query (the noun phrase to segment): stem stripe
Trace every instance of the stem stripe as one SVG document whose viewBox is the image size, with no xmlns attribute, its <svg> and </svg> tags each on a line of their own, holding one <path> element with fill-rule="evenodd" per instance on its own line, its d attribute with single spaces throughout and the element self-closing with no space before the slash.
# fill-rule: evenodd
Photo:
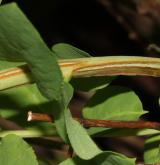
<svg viewBox="0 0 160 165">
<path fill-rule="evenodd" d="M 70 77 L 84 77 L 99 76 L 103 76 L 124 75 L 128 75 L 132 76 L 136 75 L 143 76 L 147 76 L 160 77 L 160 58 L 141 57 L 127 56 L 110 56 L 106 57 L 99 57 L 85 58 L 66 60 L 59 60 L 59 63 L 64 79 L 70 79 Z M 26 65 L 1 71 L 0 72 L 0 90 L 5 90 L 5 89 L 25 84 L 29 83 L 33 83 L 34 81 L 29 70 Z"/>
</svg>

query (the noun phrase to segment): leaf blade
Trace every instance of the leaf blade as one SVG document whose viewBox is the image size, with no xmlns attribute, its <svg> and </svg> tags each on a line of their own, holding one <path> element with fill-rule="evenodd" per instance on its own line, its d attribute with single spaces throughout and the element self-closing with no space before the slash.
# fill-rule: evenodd
<svg viewBox="0 0 160 165">
<path fill-rule="evenodd" d="M 63 77 L 55 56 L 48 48 L 42 39 L 39 34 L 33 26 L 21 11 L 15 3 L 9 3 L 11 4 L 4 5 L 0 7 L 0 23 L 1 21 L 0 28 L 0 55 L 1 59 L 9 60 L 22 61 L 26 61 L 29 66 L 31 70 L 33 76 L 41 93 L 50 100 L 60 100 L 63 83 Z"/>
<path fill-rule="evenodd" d="M 86 131 L 80 124 L 80 123 L 74 120 L 71 116 L 70 111 L 66 109 L 65 112 L 65 118 L 67 131 L 70 142 L 73 148 L 77 155 L 83 159 L 85 159 L 87 160 L 92 158 L 101 153 L 103 152 L 100 150 L 89 136 Z"/>
<path fill-rule="evenodd" d="M 83 160 L 77 157 L 76 157 L 72 159 L 68 159 L 59 164 L 60 165 L 88 165 L 92 164 L 97 165 L 116 165 L 114 164 L 122 165 L 126 164 L 127 165 L 135 165 L 135 159 L 128 158 L 120 154 L 114 152 L 106 151 L 105 151 L 101 154 L 100 154 L 94 158 L 90 160 L 86 161 L 87 160 Z"/>
<path fill-rule="evenodd" d="M 143 109 L 142 104 L 137 96 L 134 92 L 127 88 L 118 86 L 109 86 L 104 89 L 100 90 L 95 94 L 84 108 L 83 111 L 83 116 L 86 118 L 94 119 L 109 120 L 119 120 L 123 121 L 138 120 L 138 119 L 142 114 L 146 113 Z M 109 128 L 90 128 L 89 131 L 93 134 L 97 134 L 104 131 L 106 133 L 105 131 Z"/>
<path fill-rule="evenodd" d="M 34 165 L 38 165 L 38 163 L 35 155 L 34 152 L 30 146 L 21 138 L 16 135 L 11 134 L 6 136 L 2 139 L 2 141 L 0 145 L 0 162 L 1 164 L 10 165 L 16 164 L 17 165 L 29 165 L 27 164 Z M 18 149 L 17 147 L 18 145 Z"/>
<path fill-rule="evenodd" d="M 59 59 L 71 59 L 78 58 L 91 57 L 88 53 L 73 46 L 69 44 L 65 43 L 57 43 L 59 44 L 55 44 L 52 48 L 52 50 L 56 55 Z"/>
<path fill-rule="evenodd" d="M 144 156 L 144 160 L 146 164 L 151 164 L 160 163 L 160 147 L 159 143 L 160 139 L 160 135 L 154 135 L 156 136 L 152 136 L 148 138 L 145 142 L 145 149 Z"/>
</svg>

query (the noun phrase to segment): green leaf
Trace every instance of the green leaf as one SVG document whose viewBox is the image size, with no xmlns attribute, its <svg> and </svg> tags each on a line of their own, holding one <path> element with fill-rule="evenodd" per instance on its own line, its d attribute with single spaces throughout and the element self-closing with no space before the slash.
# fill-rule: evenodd
<svg viewBox="0 0 160 165">
<path fill-rule="evenodd" d="M 45 45 L 39 34 L 35 29 L 33 26 L 21 11 L 16 4 L 17 3 L 11 3 L 6 5 L 2 5 L 0 8 L 0 23 L 1 21 L 0 28 L 0 59 L 2 59 L 12 61 L 24 61 L 22 54 L 26 51 L 29 51 L 30 48 L 32 51 L 35 43 L 37 47 L 39 44 L 44 46 Z M 42 48 L 39 45 L 40 49 Z M 27 55 L 30 56 L 30 54 Z"/>
<path fill-rule="evenodd" d="M 142 104 L 139 99 L 137 95 L 134 92 L 127 88 L 119 86 L 108 86 L 107 88 L 100 90 L 94 95 L 88 103 L 83 110 L 83 114 L 85 118 L 96 119 L 115 120 L 121 120 L 125 121 L 136 120 L 143 114 L 145 113 L 143 110 Z"/>
<path fill-rule="evenodd" d="M 39 159 L 38 162 L 39 165 L 51 165 L 51 163 L 47 161 Z"/>
<path fill-rule="evenodd" d="M 0 0 L 0 5 L 2 1 L 3 0 Z"/>
<path fill-rule="evenodd" d="M 37 165 L 56 165 L 60 163 L 58 162 L 62 162 L 60 161 L 64 160 L 64 156 L 57 154 L 55 154 L 52 158 L 48 159 L 45 158 L 47 157 L 43 158 L 38 158 L 38 162 L 39 164 Z"/>
<path fill-rule="evenodd" d="M 0 146 L 0 164 L 9 165 L 23 165 L 38 165 L 38 163 L 35 155 L 33 150 L 22 138 L 17 136 L 18 135 L 6 135 L 2 140 Z"/>
<path fill-rule="evenodd" d="M 38 112 L 45 113 L 50 113 L 51 115 L 50 105 L 49 101 L 42 96 L 35 85 L 25 85 L 27 86 L 23 86 L 16 88 L 12 88 L 4 91 L 0 91 L 0 116 L 10 120 L 15 121 L 22 126 L 28 125 L 28 126 L 32 123 L 28 123 L 27 120 L 26 121 L 28 111 Z"/>
<path fill-rule="evenodd" d="M 89 91 L 96 91 L 100 89 L 102 89 L 108 86 L 115 78 L 116 77 L 109 77 L 105 76 L 103 77 L 93 77 L 77 78 L 73 78 L 71 81 L 71 83 L 75 90 L 79 90 L 88 92 Z"/>
<path fill-rule="evenodd" d="M 91 136 L 96 137 L 118 137 L 133 136 L 139 136 L 152 135 L 160 133 L 160 131 L 159 130 L 151 129 L 136 129 L 122 128 L 124 129 L 116 128 L 109 128 L 107 129 L 99 129 L 102 131 L 97 131 L 97 129 L 87 129 L 88 134 Z"/>
<path fill-rule="evenodd" d="M 68 108 L 68 104 L 69 104 L 73 96 L 74 89 L 73 88 L 69 83 L 65 82 L 64 81 L 63 92 L 63 104 L 65 108 Z"/>
<path fill-rule="evenodd" d="M 66 127 L 65 118 L 65 111 L 68 107 L 68 105 L 73 95 L 73 90 L 72 86 L 68 83 L 65 82 L 63 87 L 62 100 L 61 104 L 57 103 L 58 102 L 52 101 L 51 103 L 53 111 L 54 119 L 57 129 L 58 132 L 62 139 L 67 143 L 69 143 L 68 138 Z"/>
<path fill-rule="evenodd" d="M 78 122 L 73 119 L 70 112 L 68 108 L 68 105 L 72 97 L 73 93 L 73 89 L 71 85 L 67 83 L 64 83 L 63 98 L 63 108 L 61 105 L 61 110 L 58 110 L 57 107 L 55 108 L 54 115 L 56 116 L 55 121 L 57 123 L 57 127 L 61 136 L 65 142 L 68 142 L 68 137 L 70 142 L 70 143 L 77 155 L 84 159 L 90 159 L 102 152 L 96 145 L 89 136 L 86 131 Z"/>
<path fill-rule="evenodd" d="M 72 117 L 70 111 L 66 109 L 65 112 L 65 118 L 67 131 L 70 142 L 76 154 L 83 159 L 90 159 L 94 157 L 102 152 L 96 145 L 87 133 L 85 129 L 81 126 L 79 122 L 75 121 Z"/>
<path fill-rule="evenodd" d="M 37 132 L 41 132 L 42 133 L 39 133 L 44 135 L 48 132 L 48 128 L 50 129 L 49 131 L 53 133 L 51 134 L 54 135 L 55 133 L 55 128 L 54 124 L 50 123 L 38 122 L 27 122 L 27 115 L 28 111 L 53 114 L 51 107 L 50 102 L 41 95 L 35 84 L 31 84 L 33 85 L 29 85 L 21 86 L 17 88 L 12 88 L 2 91 L 0 91 L 0 116 L 11 121 L 15 122 L 22 127 L 24 127 L 28 129 L 30 127 L 36 126 Z M 5 69 L 17 66 L 23 63 L 19 62 L 16 62 L 0 61 L 0 70 Z"/>
<path fill-rule="evenodd" d="M 0 136 L 1 138 L 7 136 L 5 135 L 13 134 L 17 135 L 23 138 L 37 138 L 46 136 L 48 137 L 53 136 L 51 137 L 56 136 L 58 136 L 55 128 L 53 124 L 52 125 L 47 123 L 47 124 L 40 125 L 37 127 L 38 126 L 34 126 L 30 128 L 28 128 L 24 130 L 1 130 L 0 132 Z"/>
<path fill-rule="evenodd" d="M 39 34 L 18 7 L 15 3 L 10 3 L 12 4 L 2 6 L 0 9 L 0 22 L 1 20 L 0 29 L 0 56 L 2 59 L 13 60 L 23 60 L 27 62 L 29 66 L 37 84 L 39 89 L 44 96 L 50 100 L 54 102 L 59 106 L 61 101 L 63 80 L 62 75 L 60 69 L 56 60 L 56 56 L 49 50 L 41 38 Z M 22 104 L 24 104 L 23 99 L 19 99 L 22 100 Z M 59 131 L 60 124 L 58 127 L 58 133 Z M 34 99 L 37 99 L 35 95 Z M 60 108 L 57 109 L 61 110 Z M 57 121 L 56 124 L 57 127 Z"/>
<path fill-rule="evenodd" d="M 0 116 L 11 121 L 15 122 L 22 127 L 28 130 L 24 131 L 20 132 L 21 131 L 13 131 L 15 134 L 15 132 L 19 135 L 23 137 L 29 137 L 34 136 L 36 137 L 48 135 L 46 136 L 56 135 L 57 137 L 56 129 L 55 131 L 55 126 L 53 123 L 35 122 L 27 122 L 27 115 L 28 111 L 43 113 L 53 114 L 53 110 L 51 108 L 51 103 L 41 95 L 35 84 L 31 84 L 33 85 L 27 85 L 16 88 L 12 88 L 2 91 L 0 91 Z M 0 70 L 9 68 L 21 65 L 23 63 L 19 62 L 16 62 L 0 61 Z M 10 133 L 9 131 L 1 131 L 0 136 L 3 136 Z"/>
<path fill-rule="evenodd" d="M 1 21 L 0 28 L 0 55 L 1 59 L 9 60 L 13 60 L 17 61 L 18 60 L 27 62 L 31 70 L 33 76 L 36 82 L 39 89 L 44 96 L 51 100 L 55 99 L 56 100 L 60 100 L 63 80 L 61 72 L 55 56 L 48 48 L 44 42 L 41 38 L 39 34 L 33 26 L 17 6 L 14 2 L 10 4 L 1 6 L 0 9 L 0 23 Z"/>
<path fill-rule="evenodd" d="M 1 61 L 0 59 L 0 71 L 3 70 L 15 67 L 25 64 L 24 62 L 15 62 L 5 61 Z"/>
<path fill-rule="evenodd" d="M 69 44 L 63 43 L 57 43 L 59 44 L 55 44 L 52 48 L 52 50 L 56 55 L 59 59 L 71 59 L 78 58 L 91 57 L 88 53 L 73 46 Z"/>
<path fill-rule="evenodd" d="M 68 159 L 59 164 L 60 165 L 92 165 L 90 164 L 99 165 L 117 165 L 115 164 L 120 165 L 135 165 L 135 159 L 128 158 L 120 154 L 113 152 L 105 151 L 94 158 L 90 160 L 84 160 L 77 157 L 76 157 L 72 159 Z"/>
<path fill-rule="evenodd" d="M 75 90 L 89 91 L 93 91 L 104 88 L 104 87 L 108 86 L 115 77 L 108 77 L 104 76 L 106 77 L 93 77 L 79 78 L 75 78 L 71 80 L 71 83 Z M 57 44 L 56 44 L 52 47 L 52 51 L 55 53 L 58 58 L 63 59 L 71 59 L 80 58 L 91 57 L 88 53 L 73 46 L 69 44 L 63 43 L 59 43 Z"/>
<path fill-rule="evenodd" d="M 160 163 L 160 135 L 156 135 L 149 137 L 145 142 L 145 149 L 144 156 L 144 160 L 146 164 L 153 164 Z"/>
<path fill-rule="evenodd" d="M 12 88 L 4 91 L 0 91 L 0 116 L 6 119 L 14 122 L 20 126 L 28 130 L 29 128 L 29 133 L 26 132 L 27 136 L 31 136 L 30 134 L 32 134 L 36 136 L 55 135 L 57 136 L 57 133 L 55 129 L 55 125 L 53 123 L 39 122 L 29 122 L 27 121 L 27 117 L 28 111 L 32 111 L 32 112 L 53 114 L 53 110 L 51 108 L 51 103 L 41 95 L 35 84 L 33 85 L 29 85 L 23 86 L 16 88 Z M 0 136 L 6 133 L 1 131 Z M 24 133 L 22 133 L 22 136 L 25 136 Z M 21 135 L 20 131 L 19 134 Z M 31 133 L 30 132 L 31 129 Z"/>
<path fill-rule="evenodd" d="M 143 111 L 142 103 L 140 101 L 138 97 L 134 92 L 127 88 L 119 86 L 109 86 L 104 89 L 100 90 L 95 94 L 84 108 L 83 111 L 83 116 L 86 118 L 92 119 L 111 120 L 116 120 L 127 121 L 136 120 L 143 114 L 147 112 Z M 95 134 L 103 131 L 107 129 L 105 128 L 90 128 L 91 131 L 93 135 L 93 131 Z"/>
<path fill-rule="evenodd" d="M 150 44 L 148 47 L 149 52 L 150 50 L 153 51 L 154 49 L 155 52 L 160 53 L 160 47 L 158 45 L 154 44 Z"/>
</svg>

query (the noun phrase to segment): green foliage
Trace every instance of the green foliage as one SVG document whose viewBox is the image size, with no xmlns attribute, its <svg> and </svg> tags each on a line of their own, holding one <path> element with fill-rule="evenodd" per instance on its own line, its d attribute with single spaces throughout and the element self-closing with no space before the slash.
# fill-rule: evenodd
<svg viewBox="0 0 160 165">
<path fill-rule="evenodd" d="M 51 52 L 41 38 L 39 34 L 36 30 L 21 11 L 14 2 L 10 4 L 5 5 L 0 8 L 0 19 L 1 23 L 0 28 L 0 50 L 1 48 L 0 56 L 2 59 L 19 61 L 18 60 L 25 61 L 29 66 L 38 87 L 41 93 L 48 99 L 55 103 L 55 106 L 60 112 L 63 107 L 61 107 L 62 96 L 63 80 L 62 75 L 60 69 L 56 60 L 56 56 Z M 60 133 L 62 125 L 57 124 L 57 120 L 55 123 Z M 57 119 L 57 117 L 60 114 L 54 113 L 55 119 Z"/>
<path fill-rule="evenodd" d="M 57 43 L 59 44 L 55 44 L 52 48 L 52 50 L 56 55 L 59 59 L 71 59 L 78 58 L 91 57 L 88 53 L 77 48 L 69 44 L 63 43 Z"/>
<path fill-rule="evenodd" d="M 100 90 L 95 94 L 85 107 L 83 111 L 83 114 L 85 118 L 99 119 L 116 120 L 125 120 L 123 121 L 130 120 L 137 120 L 141 115 L 145 113 L 143 110 L 142 104 L 137 96 L 134 92 L 127 88 L 119 86 L 108 86 L 107 88 Z"/>
<path fill-rule="evenodd" d="M 64 116 L 66 124 L 66 127 L 69 139 L 72 146 L 77 155 L 84 159 L 90 159 L 94 157 L 102 152 L 91 139 L 85 130 L 77 121 L 73 120 L 69 111 L 69 109 L 67 109 L 68 101 L 64 110 Z M 57 44 L 51 48 L 54 51 L 58 58 L 66 59 L 67 58 L 79 58 L 90 57 L 89 54 L 74 47 L 68 44 L 67 44 L 61 43 L 63 44 Z M 65 97 L 71 95 L 72 88 L 69 84 L 65 86 L 64 91 L 67 90 L 67 92 L 65 92 L 63 96 Z M 101 81 L 101 84 L 96 83 L 95 82 L 93 86 L 102 86 L 102 84 L 108 85 L 110 83 L 106 83 L 107 82 L 106 80 L 107 78 L 105 77 L 105 84 L 104 81 Z M 63 113 L 59 119 L 61 121 L 63 121 Z M 87 81 L 85 80 L 92 81 L 89 78 L 84 80 Z M 93 88 L 94 87 L 89 87 L 89 89 Z M 111 82 L 111 79 L 109 79 L 109 82 Z M 87 84 L 83 82 L 82 84 Z M 70 99 L 69 100 L 72 98 L 70 97 L 69 96 Z M 87 147 L 87 151 L 86 149 Z"/>
<path fill-rule="evenodd" d="M 123 128 L 89 128 L 91 129 L 87 129 L 89 135 L 96 137 L 118 137 L 133 136 L 140 136 L 151 135 L 155 135 L 160 133 L 160 131 L 155 129 L 144 129 L 136 128 L 138 129 L 134 128 L 136 129 L 125 128 L 121 129 Z"/>
<path fill-rule="evenodd" d="M 68 139 L 68 135 L 67 133 L 65 120 L 67 120 L 65 116 L 65 112 L 68 108 L 68 105 L 73 95 L 73 89 L 71 85 L 65 82 L 63 87 L 62 100 L 61 104 L 57 103 L 58 102 L 52 101 L 51 103 L 53 107 L 54 113 L 54 117 L 55 123 L 57 126 L 57 130 L 58 130 L 61 137 L 66 143 L 69 143 Z"/>
<path fill-rule="evenodd" d="M 79 78 L 75 78 L 71 80 L 71 83 L 75 90 L 90 91 L 95 91 L 99 89 L 101 89 L 109 85 L 115 77 L 109 77 L 103 76 L 105 77 L 91 77 Z M 52 48 L 52 50 L 56 55 L 59 59 L 73 59 L 78 58 L 93 57 L 88 54 L 88 53 L 77 48 L 69 44 L 63 43 L 57 43 L 59 44 L 55 44 Z M 91 82 L 93 83 L 90 83 Z"/>
<path fill-rule="evenodd" d="M 0 164 L 9 165 L 28 165 L 38 165 L 38 163 L 36 159 L 36 157 L 32 148 L 21 138 L 16 135 L 7 135 L 6 137 L 2 138 L 2 140 L 0 146 Z"/>
<path fill-rule="evenodd" d="M 50 103 L 46 98 L 42 96 L 35 84 L 30 84 L 28 85 L 22 86 L 18 88 L 11 88 L 0 92 L 0 98 L 1 102 L 0 111 L 0 116 L 15 122 L 19 124 L 21 126 L 29 127 L 33 125 L 32 123 L 29 124 L 26 120 L 27 112 L 30 110 L 32 110 L 32 112 L 36 112 L 47 113 L 52 114 L 53 113 L 51 109 L 50 108 Z M 13 67 L 19 66 L 20 64 L 24 64 L 24 62 L 14 62 L 4 61 L 0 61 L 0 70 L 1 70 Z M 41 128 L 45 127 L 45 125 L 46 124 L 42 123 L 40 125 Z M 34 125 L 39 125 L 38 123 L 34 123 Z"/>
<path fill-rule="evenodd" d="M 143 109 L 142 105 L 138 97 L 134 92 L 127 88 L 119 86 L 109 86 L 104 89 L 100 90 L 95 94 L 84 108 L 83 111 L 83 116 L 86 118 L 92 119 L 111 120 L 119 120 L 123 121 L 136 120 L 143 114 L 146 113 Z M 89 128 L 89 133 L 93 135 L 98 133 L 103 132 L 107 135 L 107 130 L 111 133 L 109 129 L 103 128 Z M 112 133 L 114 134 L 114 130 Z"/>
<path fill-rule="evenodd" d="M 67 132 L 72 146 L 77 155 L 78 155 L 83 159 L 90 159 L 94 157 L 102 152 L 91 139 L 87 133 L 82 126 L 78 122 L 73 119 L 72 118 L 70 113 L 69 110 L 66 110 L 65 113 L 66 118 L 66 122 Z"/>
<path fill-rule="evenodd" d="M 75 78 L 71 80 L 71 83 L 74 88 L 74 89 L 84 91 L 86 92 L 91 91 L 96 91 L 100 89 L 102 89 L 108 86 L 112 81 L 113 79 L 114 81 L 115 77 L 109 77 L 103 76 L 105 77 L 91 77 L 79 78 Z"/>
<path fill-rule="evenodd" d="M 105 151 L 107 152 L 104 152 L 100 154 L 92 159 L 87 161 L 81 159 L 77 157 L 76 157 L 72 159 L 68 159 L 61 163 L 59 164 L 62 165 L 90 165 L 92 164 L 97 165 L 124 165 L 124 164 L 127 165 L 134 165 L 135 163 L 135 159 L 131 159 L 126 157 L 122 155 L 117 153 L 111 152 Z"/>
<path fill-rule="evenodd" d="M 6 69 L 15 67 L 25 64 L 24 62 L 16 62 L 4 61 L 0 61 L 0 71 Z"/>
<path fill-rule="evenodd" d="M 159 135 L 155 135 L 148 138 L 145 143 L 145 147 L 144 158 L 146 164 L 153 164 L 160 163 L 160 135 L 158 134 Z"/>
<path fill-rule="evenodd" d="M 89 136 L 86 131 L 78 122 L 73 119 L 69 110 L 67 107 L 70 100 L 71 100 L 73 92 L 73 88 L 69 84 L 65 83 L 64 86 L 63 96 L 65 105 L 65 107 L 61 113 L 60 118 L 58 118 L 62 121 L 61 125 L 64 125 L 63 120 L 65 120 L 65 123 L 66 129 L 70 143 L 77 155 L 83 159 L 90 159 L 99 154 L 102 152 L 96 145 Z"/>
<path fill-rule="evenodd" d="M 1 21 L 0 28 L 0 58 L 5 60 L 24 61 L 30 66 L 31 71 L 39 89 L 44 96 L 51 100 L 55 99 L 56 100 L 61 98 L 62 83 L 63 81 L 61 72 L 57 63 L 55 55 L 51 52 L 41 38 L 39 34 L 29 21 L 17 6 L 14 2 L 10 4 L 1 6 L 0 9 L 0 23 Z"/>
<path fill-rule="evenodd" d="M 76 155 L 73 159 L 69 159 L 61 163 L 63 165 L 75 165 L 86 164 L 105 165 L 124 164 L 131 165 L 135 164 L 135 159 L 131 159 L 117 153 L 109 151 L 101 151 L 89 135 L 96 135 L 117 136 L 138 135 L 155 134 L 160 132 L 157 130 L 146 129 L 142 130 L 119 129 L 103 128 L 90 128 L 86 130 L 79 122 L 72 118 L 72 115 L 69 109 L 69 104 L 73 96 L 74 90 L 93 91 L 96 93 L 95 94 L 83 109 L 83 117 L 91 119 L 116 120 L 127 121 L 138 120 L 140 116 L 146 113 L 143 109 L 142 105 L 137 95 L 129 89 L 124 87 L 109 85 L 115 77 L 93 77 L 71 80 L 71 85 L 65 80 L 64 82 L 62 75 L 57 59 L 86 58 L 84 57 L 91 58 L 89 54 L 68 44 L 62 43 L 57 44 L 52 47 L 52 51 L 47 47 L 37 31 L 14 2 L 0 7 L 0 60 L 0 70 L 21 65 L 22 64 L 27 64 L 31 72 L 36 84 L 32 84 L 5 90 L 0 92 L 0 99 L 1 103 L 0 112 L 0 116 L 15 122 L 24 128 L 30 130 L 30 136 L 25 134 L 27 130 L 20 131 L 22 137 L 34 137 L 42 135 L 51 135 L 50 131 L 52 130 L 54 134 L 58 135 L 62 138 L 64 142 L 69 144 L 74 150 Z M 25 141 L 16 135 L 9 135 L 2 138 L 0 146 L 0 163 L 7 165 L 17 164 L 32 165 L 37 165 L 38 162 L 33 151 Z M 145 145 L 146 151 L 144 155 L 146 163 L 152 163 L 159 162 L 159 147 L 157 143 L 159 140 L 159 135 L 148 139 Z M 56 128 L 56 132 L 53 124 L 35 123 L 29 124 L 25 122 L 27 113 L 30 109 L 34 112 L 39 112 L 53 114 Z M 0 137 L 2 137 L 11 131 L 7 131 L 5 132 L 0 132 Z M 38 161 L 42 164 L 46 164 L 45 161 Z M 15 131 L 15 133 L 20 134 L 20 133 Z"/>
<path fill-rule="evenodd" d="M 43 97 L 42 96 L 35 85 L 29 85 L 25 86 L 22 86 L 18 88 L 13 88 L 5 90 L 0 92 L 0 99 L 2 103 L 1 104 L 0 111 L 0 115 L 5 118 L 10 120 L 15 121 L 22 126 L 28 125 L 27 121 L 26 120 L 27 113 L 30 109 L 31 110 L 34 112 L 42 112 L 42 113 L 46 112 L 51 113 L 51 111 L 49 107 L 49 102 Z"/>
</svg>

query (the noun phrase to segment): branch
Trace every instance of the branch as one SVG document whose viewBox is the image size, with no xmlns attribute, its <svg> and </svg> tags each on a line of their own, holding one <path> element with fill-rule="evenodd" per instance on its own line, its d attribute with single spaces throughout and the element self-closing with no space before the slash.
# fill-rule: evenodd
<svg viewBox="0 0 160 165">
<path fill-rule="evenodd" d="M 82 77 L 103 76 L 108 76 L 123 75 L 136 76 L 134 75 L 160 77 L 160 58 L 139 57 L 129 56 L 110 56 L 106 57 L 101 57 L 83 58 L 77 59 L 63 60 L 59 60 L 59 63 L 64 79 L 69 79 L 72 77 Z M 27 65 L 22 65 L 24 66 L 21 66 L 10 69 L 0 71 L 0 90 L 5 90 L 5 89 L 34 82 L 29 69 Z"/>
<path fill-rule="evenodd" d="M 160 123 L 158 122 L 139 121 L 121 121 L 105 120 L 88 119 L 77 118 L 73 118 L 76 120 L 81 123 L 84 127 L 97 127 L 114 128 L 142 128 L 159 129 L 160 127 Z M 32 113 L 30 110 L 28 113 L 28 121 L 38 121 L 53 122 L 53 117 L 47 114 L 36 113 Z"/>
</svg>

